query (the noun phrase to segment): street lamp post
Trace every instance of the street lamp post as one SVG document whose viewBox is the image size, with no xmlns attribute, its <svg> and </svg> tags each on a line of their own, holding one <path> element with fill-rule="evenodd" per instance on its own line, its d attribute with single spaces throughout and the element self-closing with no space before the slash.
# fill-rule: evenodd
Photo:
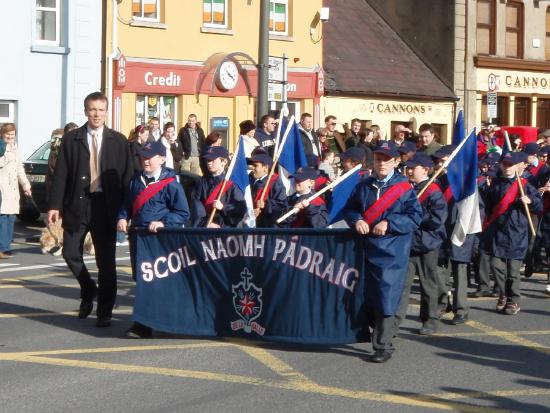
<svg viewBox="0 0 550 413">
<path fill-rule="evenodd" d="M 269 14 L 270 0 L 261 0 L 260 7 L 259 43 L 258 62 L 258 71 L 257 99 L 256 104 L 256 120 L 267 113 L 268 109 L 268 84 L 269 62 Z"/>
</svg>

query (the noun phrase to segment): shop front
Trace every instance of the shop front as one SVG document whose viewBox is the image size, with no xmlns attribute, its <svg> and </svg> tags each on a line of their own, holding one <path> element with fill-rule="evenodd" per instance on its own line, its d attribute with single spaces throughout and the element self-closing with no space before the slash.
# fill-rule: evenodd
<svg viewBox="0 0 550 413">
<path fill-rule="evenodd" d="M 351 119 L 357 118 L 361 120 L 365 126 L 379 125 L 383 137 L 390 138 L 394 129 L 397 124 L 402 124 L 416 131 L 422 123 L 432 123 L 441 143 L 449 143 L 452 138 L 454 111 L 454 102 L 420 101 L 408 101 L 362 98 L 338 96 L 328 96 L 322 99 L 322 116 L 335 115 L 340 124 L 351 123 Z"/>
<path fill-rule="evenodd" d="M 546 72 L 505 70 L 490 68 L 477 68 L 476 73 L 476 108 L 476 124 L 486 121 L 501 125 L 512 125 L 533 126 L 543 129 L 550 128 L 550 73 Z M 494 90 L 497 95 L 497 104 L 496 117 L 488 118 L 487 94 L 489 90 Z"/>
<path fill-rule="evenodd" d="M 225 143 L 230 150 L 234 149 L 239 132 L 238 124 L 243 120 L 255 118 L 255 100 L 257 85 L 257 73 L 254 62 L 247 55 L 236 53 L 214 55 L 205 62 L 170 61 L 127 57 L 121 55 L 117 62 L 114 75 L 115 83 L 113 101 L 113 126 L 126 135 L 137 125 L 145 124 L 153 117 L 159 117 L 161 125 L 167 122 L 174 122 L 177 129 L 185 125 L 189 114 L 196 114 L 202 128 L 208 133 L 214 130 L 221 131 L 226 137 Z M 313 113 L 315 107 L 319 108 L 319 75 L 318 70 L 302 70 L 289 70 L 287 87 L 289 112 L 298 116 L 303 112 Z M 270 102 L 270 109 L 280 109 L 281 102 Z"/>
</svg>

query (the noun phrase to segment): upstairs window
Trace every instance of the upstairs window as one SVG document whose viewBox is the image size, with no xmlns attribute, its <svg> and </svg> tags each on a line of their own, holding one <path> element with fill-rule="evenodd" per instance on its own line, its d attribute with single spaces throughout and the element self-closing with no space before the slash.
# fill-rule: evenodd
<svg viewBox="0 0 550 413">
<path fill-rule="evenodd" d="M 523 58 L 523 4 L 519 2 L 509 0 L 506 4 L 506 24 L 505 49 L 506 57 L 513 58 Z"/>
<path fill-rule="evenodd" d="M 269 28 L 271 34 L 288 35 L 288 0 L 271 0 L 270 3 Z"/>
<path fill-rule="evenodd" d="M 546 11 L 546 35 L 545 48 L 545 52 L 546 60 L 550 60 L 550 7 L 549 5 Z"/>
<path fill-rule="evenodd" d="M 139 20 L 158 22 L 160 21 L 160 0 L 132 0 L 132 15 L 134 19 Z"/>
<path fill-rule="evenodd" d="M 224 28 L 228 28 L 228 0 L 203 0 L 203 27 Z"/>
<path fill-rule="evenodd" d="M 476 38 L 476 47 L 478 55 L 495 55 L 495 0 L 477 0 L 477 15 Z"/>
<path fill-rule="evenodd" d="M 59 0 L 35 0 L 35 13 L 36 17 L 35 36 L 35 40 L 37 44 L 53 46 L 59 46 L 60 42 L 60 13 Z"/>
</svg>

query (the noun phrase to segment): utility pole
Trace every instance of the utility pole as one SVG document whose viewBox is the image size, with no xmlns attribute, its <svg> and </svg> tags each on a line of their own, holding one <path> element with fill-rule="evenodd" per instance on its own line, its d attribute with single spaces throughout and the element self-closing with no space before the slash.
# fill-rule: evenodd
<svg viewBox="0 0 550 413">
<path fill-rule="evenodd" d="M 269 14 L 270 0 L 261 0 L 260 7 L 259 43 L 258 62 L 257 68 L 258 72 L 257 98 L 256 105 L 256 120 L 259 121 L 259 118 L 268 113 L 268 85 L 269 63 Z"/>
</svg>

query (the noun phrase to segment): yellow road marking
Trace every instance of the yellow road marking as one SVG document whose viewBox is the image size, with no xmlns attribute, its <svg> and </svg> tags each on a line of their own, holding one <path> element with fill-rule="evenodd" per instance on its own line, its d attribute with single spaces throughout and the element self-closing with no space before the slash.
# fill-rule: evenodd
<svg viewBox="0 0 550 413">
<path fill-rule="evenodd" d="M 78 311 L 55 312 L 43 311 L 45 312 L 19 313 L 0 313 L 0 319 L 23 318 L 35 318 L 39 317 L 62 316 L 74 316 L 78 314 Z M 113 310 L 113 314 L 132 314 L 132 308 L 128 308 L 118 309 Z"/>
<path fill-rule="evenodd" d="M 22 282 L 32 280 L 38 280 L 56 277 L 62 278 L 60 277 L 75 278 L 68 270 L 63 272 L 54 272 L 45 274 L 26 276 L 7 278 L 0 278 L 0 285 L 7 283 L 11 283 Z M 121 269 L 119 266 L 117 269 L 117 276 L 131 276 L 131 270 L 127 271 L 126 269 Z"/>
<path fill-rule="evenodd" d="M 493 336 L 495 336 L 505 340 L 531 349 L 545 354 L 550 356 L 550 347 L 546 346 L 524 338 L 518 336 L 515 332 L 511 332 L 499 330 L 487 325 L 480 322 L 471 320 L 466 323 L 473 328 L 484 332 Z"/>
<path fill-rule="evenodd" d="M 264 365 L 279 375 L 293 381 L 298 381 L 306 383 L 313 383 L 311 380 L 301 373 L 297 371 L 288 364 L 275 356 L 273 354 L 249 341 L 238 339 L 229 339 L 228 341 L 238 348 Z"/>
<path fill-rule="evenodd" d="M 367 400 L 442 410 L 457 410 L 474 413 L 484 412 L 491 413 L 502 413 L 504 409 L 469 405 L 461 403 L 449 402 L 444 400 L 432 399 L 426 395 L 399 396 L 359 390 L 351 390 L 327 386 L 318 385 L 312 382 L 306 382 L 290 380 L 273 380 L 255 377 L 200 371 L 119 364 L 36 356 L 31 356 L 15 353 L 8 360 L 22 362 L 59 366 L 136 373 L 214 381 L 229 383 L 262 386 L 280 389 L 362 400 Z M 4 359 L 5 354 L 0 356 Z"/>
<path fill-rule="evenodd" d="M 497 336 L 501 335 L 502 331 L 496 331 L 494 332 L 483 332 L 469 333 L 465 332 L 449 333 L 436 333 L 431 336 L 433 337 L 474 337 L 493 336 Z M 550 334 L 550 330 L 530 330 L 526 331 L 515 331 L 513 334 L 520 336 L 525 335 L 546 335 Z"/>
</svg>

